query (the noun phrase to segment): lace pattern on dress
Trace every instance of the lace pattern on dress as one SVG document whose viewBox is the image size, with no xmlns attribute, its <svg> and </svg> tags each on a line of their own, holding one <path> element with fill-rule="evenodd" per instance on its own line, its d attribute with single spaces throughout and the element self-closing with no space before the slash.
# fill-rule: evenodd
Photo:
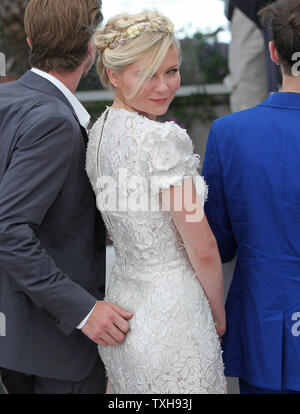
<svg viewBox="0 0 300 414">
<path fill-rule="evenodd" d="M 193 152 L 193 144 L 186 132 L 173 123 L 162 124 L 125 110 L 110 108 L 104 127 L 100 151 L 98 151 L 104 113 L 91 129 L 87 153 L 86 168 L 97 198 L 98 205 L 116 251 L 116 260 L 107 287 L 105 299 L 133 312 L 134 316 L 130 321 L 130 330 L 123 343 L 114 347 L 98 347 L 114 389 L 116 393 L 226 393 L 221 350 L 207 298 L 191 265 L 181 237 L 168 211 L 145 209 L 131 209 L 134 200 L 145 199 L 149 196 L 149 184 L 154 176 L 158 177 L 158 184 L 151 199 L 159 198 L 159 191 L 173 185 L 179 185 L 185 177 L 199 177 L 198 195 L 203 205 L 207 196 L 207 186 L 198 172 L 200 160 Z M 115 183 L 117 195 L 123 197 L 121 201 L 127 202 L 127 208 L 105 209 L 105 197 L 97 181 L 103 176 L 110 176 Z M 122 175 L 127 174 L 127 186 L 122 185 Z M 97 171 L 97 154 L 99 167 Z"/>
</svg>

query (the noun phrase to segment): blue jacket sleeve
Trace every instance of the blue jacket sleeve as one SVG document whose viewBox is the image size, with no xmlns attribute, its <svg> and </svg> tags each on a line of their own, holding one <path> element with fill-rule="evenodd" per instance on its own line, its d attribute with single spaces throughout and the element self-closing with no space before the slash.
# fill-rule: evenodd
<svg viewBox="0 0 300 414">
<path fill-rule="evenodd" d="M 205 207 L 205 213 L 211 228 L 216 238 L 222 262 L 230 262 L 236 255 L 237 246 L 232 229 L 225 196 L 222 172 L 222 167 L 218 155 L 216 140 L 215 124 L 213 124 L 211 128 L 207 143 L 202 173 L 209 188 L 208 197 Z"/>
</svg>

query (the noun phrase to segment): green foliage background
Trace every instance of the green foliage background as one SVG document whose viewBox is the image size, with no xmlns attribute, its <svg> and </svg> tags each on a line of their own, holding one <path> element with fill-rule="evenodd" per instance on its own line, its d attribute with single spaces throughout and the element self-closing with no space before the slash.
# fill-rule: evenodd
<svg viewBox="0 0 300 414">
<path fill-rule="evenodd" d="M 222 30 L 221 28 L 212 33 L 205 34 L 198 32 L 191 37 L 184 35 L 184 28 L 181 32 L 181 45 L 182 53 L 181 76 L 183 86 L 217 83 L 222 83 L 224 78 L 228 73 L 228 45 L 218 42 L 218 33 Z M 24 10 L 29 0 L 0 0 L 0 51 L 5 53 L 7 62 L 7 80 L 16 79 L 29 69 L 28 60 L 29 47 L 26 42 L 23 22 Z M 214 108 L 213 109 L 215 98 L 207 95 L 199 94 L 186 97 L 176 97 L 173 102 L 169 113 L 161 120 L 170 119 L 187 128 L 195 118 L 207 121 L 215 119 Z M 98 77 L 95 64 L 87 77 L 81 80 L 78 91 L 87 91 L 103 89 Z M 85 105 L 92 115 L 92 120 L 96 119 L 106 106 L 112 102 L 103 102 L 101 103 L 86 103 Z"/>
</svg>

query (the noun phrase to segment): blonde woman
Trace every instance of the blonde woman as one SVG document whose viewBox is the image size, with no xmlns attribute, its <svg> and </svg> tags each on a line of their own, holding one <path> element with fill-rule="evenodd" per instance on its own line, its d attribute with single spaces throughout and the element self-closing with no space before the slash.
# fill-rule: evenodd
<svg viewBox="0 0 300 414">
<path fill-rule="evenodd" d="M 219 338 L 225 331 L 225 321 L 221 264 L 216 243 L 203 212 L 207 190 L 204 180 L 198 175 L 199 157 L 194 154 L 191 140 L 185 131 L 172 122 L 160 123 L 155 119 L 166 112 L 180 85 L 180 46 L 174 35 L 174 28 L 171 22 L 157 11 L 146 11 L 135 15 L 122 14 L 114 17 L 95 35 L 95 44 L 99 54 L 97 68 L 103 85 L 114 90 L 115 97 L 112 107 L 108 108 L 91 129 L 87 155 L 87 171 L 96 194 L 98 207 L 101 211 L 116 252 L 116 259 L 108 285 L 105 300 L 125 308 L 134 314 L 130 322 L 130 330 L 120 344 L 125 332 L 117 321 L 107 329 L 110 333 L 100 338 L 99 350 L 115 393 L 165 393 L 225 393 L 225 383 Z"/>
</svg>

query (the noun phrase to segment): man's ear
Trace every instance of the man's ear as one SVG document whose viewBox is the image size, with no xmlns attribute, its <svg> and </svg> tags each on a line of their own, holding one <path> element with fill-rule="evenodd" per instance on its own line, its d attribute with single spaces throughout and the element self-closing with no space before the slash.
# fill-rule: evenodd
<svg viewBox="0 0 300 414">
<path fill-rule="evenodd" d="M 94 39 L 92 38 L 89 43 L 88 46 L 88 52 L 90 56 L 94 59 L 95 59 L 96 51 L 95 42 L 94 44 Z"/>
<path fill-rule="evenodd" d="M 27 42 L 30 48 L 31 49 L 32 49 L 32 45 L 30 40 L 27 36 Z"/>
<path fill-rule="evenodd" d="M 279 55 L 275 46 L 274 41 L 270 41 L 269 44 L 269 49 L 271 57 L 272 60 L 275 64 L 280 65 L 280 60 Z"/>
</svg>

